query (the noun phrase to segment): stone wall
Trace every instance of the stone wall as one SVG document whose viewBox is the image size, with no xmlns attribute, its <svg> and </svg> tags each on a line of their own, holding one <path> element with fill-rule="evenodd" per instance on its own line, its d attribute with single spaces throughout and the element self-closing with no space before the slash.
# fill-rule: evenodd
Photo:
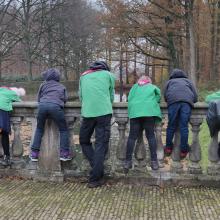
<svg viewBox="0 0 220 220">
<path fill-rule="evenodd" d="M 70 141 L 75 157 L 71 162 L 59 162 L 59 136 L 58 131 L 54 123 L 48 120 L 46 125 L 45 132 L 42 143 L 39 162 L 31 162 L 29 158 L 23 154 L 24 150 L 20 132 L 21 123 L 28 123 L 32 129 L 30 138 L 32 138 L 36 127 L 36 123 L 37 103 L 33 102 L 14 103 L 14 110 L 11 118 L 14 137 L 11 150 L 13 163 L 10 168 L 5 168 L 1 165 L 0 173 L 4 175 L 16 175 L 29 178 L 33 178 L 39 180 L 62 181 L 67 178 L 87 175 L 90 168 L 88 163 L 83 156 L 77 140 L 72 137 L 77 137 L 79 132 L 80 120 L 80 104 L 76 102 L 66 104 L 65 109 L 65 113 L 69 128 L 70 134 Z M 207 110 L 207 105 L 203 103 L 197 103 L 192 111 L 192 115 L 190 121 L 192 133 L 192 142 L 191 149 L 188 160 L 181 162 L 179 155 L 180 147 L 175 147 L 168 165 L 164 163 L 164 159 L 162 133 L 163 127 L 167 117 L 167 110 L 166 105 L 161 105 L 161 107 L 164 119 L 162 123 L 157 125 L 155 130 L 158 146 L 157 152 L 160 165 L 159 171 L 152 171 L 149 165 L 149 155 L 147 143 L 141 136 L 137 142 L 134 157 L 134 164 L 133 168 L 127 177 L 132 178 L 145 178 L 152 181 L 163 181 L 168 182 L 201 184 L 207 182 L 216 183 L 220 176 L 219 156 L 217 155 L 218 143 L 218 137 L 214 137 L 211 142 L 209 148 L 209 166 L 207 170 L 203 170 L 200 164 L 201 158 L 201 149 L 199 137 L 200 126 L 205 118 Z M 113 117 L 109 150 L 105 163 L 106 173 L 115 178 L 120 178 L 126 175 L 123 173 L 122 164 L 125 158 L 126 144 L 128 129 L 127 103 L 114 103 L 113 107 L 114 111 Z M 175 146 L 179 146 L 179 135 L 177 131 L 175 138 Z"/>
</svg>

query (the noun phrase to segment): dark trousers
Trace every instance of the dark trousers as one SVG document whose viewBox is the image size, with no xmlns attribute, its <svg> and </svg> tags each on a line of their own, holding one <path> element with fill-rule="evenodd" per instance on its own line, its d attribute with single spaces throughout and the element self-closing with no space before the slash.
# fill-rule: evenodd
<svg viewBox="0 0 220 220">
<path fill-rule="evenodd" d="M 98 181 L 103 177 L 104 173 L 104 164 L 105 156 L 108 150 L 108 149 L 110 134 L 111 119 L 112 115 L 110 114 L 106 115 L 97 117 L 87 118 L 83 118 L 83 120 L 80 129 L 80 144 L 82 148 L 82 151 L 85 156 L 88 160 L 92 168 L 90 175 L 89 181 L 92 182 Z M 94 131 L 95 131 L 95 147 L 93 148 L 91 141 L 91 137 Z"/>
<path fill-rule="evenodd" d="M 64 109 L 60 106 L 56 104 L 50 103 L 40 103 L 38 107 L 37 123 L 37 127 L 36 129 L 34 138 L 31 149 L 34 150 L 39 151 L 40 149 L 42 137 L 44 133 L 44 131 L 45 123 L 48 118 L 53 120 L 55 122 L 59 129 L 60 135 L 60 148 L 64 150 L 69 150 L 69 134 L 64 114 Z"/>
<path fill-rule="evenodd" d="M 2 139 L 1 140 L 4 153 L 4 155 L 9 156 L 10 156 L 9 145 L 9 133 L 2 130 L 1 134 L 2 138 L 1 136 Z"/>
<path fill-rule="evenodd" d="M 188 127 L 188 123 L 190 119 L 191 113 L 191 108 L 190 104 L 183 102 L 178 102 L 168 106 L 168 125 L 166 133 L 166 146 L 169 147 L 173 147 L 173 138 L 176 130 L 179 126 L 181 139 L 180 141 L 180 145 L 181 151 L 188 151 L 188 132 L 189 134 Z"/>
<path fill-rule="evenodd" d="M 130 130 L 128 139 L 127 144 L 126 160 L 129 161 L 133 160 L 132 159 L 132 155 L 134 150 L 135 143 L 141 133 L 142 135 L 143 130 L 145 130 L 145 134 L 148 141 L 150 152 L 152 162 L 157 160 L 157 155 L 156 151 L 157 149 L 157 145 L 155 136 L 154 131 L 155 125 L 155 121 L 154 117 L 137 117 L 139 118 L 134 118 L 130 119 Z"/>
</svg>

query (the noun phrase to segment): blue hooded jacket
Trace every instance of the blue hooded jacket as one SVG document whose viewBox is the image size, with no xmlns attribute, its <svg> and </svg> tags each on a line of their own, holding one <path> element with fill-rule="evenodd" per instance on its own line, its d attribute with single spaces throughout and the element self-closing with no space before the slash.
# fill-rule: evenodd
<svg viewBox="0 0 220 220">
<path fill-rule="evenodd" d="M 183 71 L 179 69 L 174 69 L 171 74 L 169 80 L 166 82 L 164 90 L 164 98 L 168 105 L 168 106 L 174 103 L 179 102 L 184 102 L 189 103 L 192 107 L 198 98 L 196 90 L 191 80 L 188 79 L 184 71 Z"/>
<path fill-rule="evenodd" d="M 60 80 L 60 73 L 57 69 L 53 68 L 52 68 L 42 73 L 42 76 L 45 81 L 41 84 L 38 93 L 38 102 L 41 103 L 52 103 L 60 105 L 62 107 L 64 107 L 64 105 L 67 100 L 67 92 L 65 86 L 64 86 L 59 82 Z"/>
</svg>

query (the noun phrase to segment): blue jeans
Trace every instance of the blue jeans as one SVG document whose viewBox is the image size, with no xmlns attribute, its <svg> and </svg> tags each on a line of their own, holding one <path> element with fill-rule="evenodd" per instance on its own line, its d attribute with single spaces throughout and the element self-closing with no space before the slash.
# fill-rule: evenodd
<svg viewBox="0 0 220 220">
<path fill-rule="evenodd" d="M 155 121 L 154 117 L 137 117 L 139 118 L 134 118 L 130 119 L 130 130 L 128 139 L 127 144 L 126 159 L 127 161 L 131 161 L 132 160 L 132 156 L 134 149 L 135 143 L 139 136 L 140 135 L 142 135 L 143 131 L 144 130 L 145 130 L 145 134 L 148 141 L 151 157 L 151 161 L 157 161 L 157 155 L 156 151 L 157 149 L 157 145 L 155 136 L 154 131 L 155 125 Z"/>
<path fill-rule="evenodd" d="M 91 172 L 90 173 L 89 182 L 94 182 L 98 181 L 103 177 L 104 173 L 104 164 L 105 156 L 108 151 L 108 148 L 110 135 L 111 119 L 112 115 L 111 114 L 97 117 L 87 118 L 83 118 L 83 120 L 80 129 L 80 144 L 82 148 L 82 151 L 85 156 L 88 160 L 92 168 Z M 93 148 L 91 141 L 91 137 L 94 131 L 95 131 L 95 148 Z"/>
<path fill-rule="evenodd" d="M 56 104 L 52 103 L 40 103 L 38 107 L 37 123 L 37 127 L 36 129 L 34 138 L 31 149 L 34 150 L 39 151 L 40 149 L 42 137 L 44 133 L 44 131 L 45 123 L 47 119 L 51 119 L 55 122 L 58 127 L 60 134 L 60 149 L 65 150 L 69 150 L 69 134 L 64 114 L 64 109 L 60 106 Z"/>
<path fill-rule="evenodd" d="M 173 147 L 173 139 L 175 132 L 179 126 L 180 132 L 180 147 L 181 151 L 187 151 L 189 150 L 188 141 L 188 134 L 189 132 L 188 127 L 188 123 L 190 119 L 191 113 L 191 105 L 187 103 L 183 102 L 178 102 L 168 106 L 168 125 L 166 133 L 166 146 L 169 147 Z"/>
</svg>

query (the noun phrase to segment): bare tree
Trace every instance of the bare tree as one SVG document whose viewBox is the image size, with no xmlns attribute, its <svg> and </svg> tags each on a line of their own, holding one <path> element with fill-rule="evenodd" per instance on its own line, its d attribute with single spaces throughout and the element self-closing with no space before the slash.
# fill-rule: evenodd
<svg viewBox="0 0 220 220">
<path fill-rule="evenodd" d="M 15 7 L 15 0 L 10 0 L 8 1 L 4 0 L 0 2 L 0 80 L 2 77 L 2 64 L 11 54 L 12 50 L 15 46 L 20 40 L 18 27 L 16 25 L 16 17 L 17 11 Z"/>
</svg>

